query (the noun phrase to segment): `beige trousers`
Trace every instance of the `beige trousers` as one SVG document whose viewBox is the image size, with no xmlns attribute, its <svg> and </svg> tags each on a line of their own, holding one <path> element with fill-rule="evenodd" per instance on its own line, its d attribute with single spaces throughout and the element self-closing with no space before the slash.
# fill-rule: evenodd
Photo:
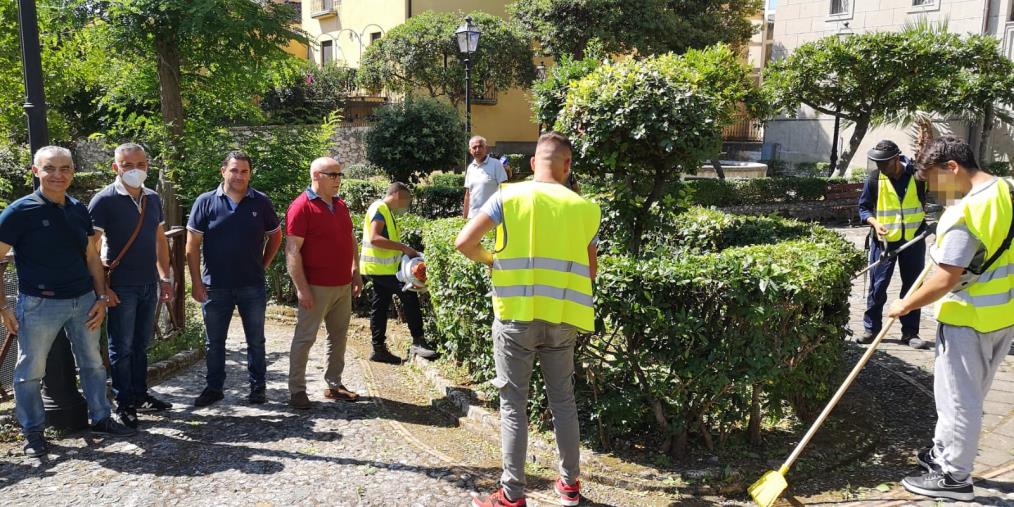
<svg viewBox="0 0 1014 507">
<path fill-rule="evenodd" d="M 345 364 L 344 357 L 346 351 L 347 337 L 351 313 L 352 296 L 351 284 L 333 287 L 309 285 L 314 299 L 314 306 L 310 311 L 298 306 L 297 320 L 290 350 L 289 391 L 293 394 L 306 391 L 306 367 L 310 350 L 315 342 L 322 321 L 326 329 L 327 359 L 327 367 L 324 377 L 329 388 L 336 388 L 342 385 L 341 379 Z"/>
</svg>

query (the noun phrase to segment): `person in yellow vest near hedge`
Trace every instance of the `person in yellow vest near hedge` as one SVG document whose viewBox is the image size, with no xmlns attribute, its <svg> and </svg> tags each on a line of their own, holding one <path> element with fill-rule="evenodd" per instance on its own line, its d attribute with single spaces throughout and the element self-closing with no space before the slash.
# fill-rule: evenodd
<svg viewBox="0 0 1014 507">
<path fill-rule="evenodd" d="M 878 143 L 868 154 L 869 159 L 875 162 L 877 167 L 868 177 L 859 200 L 859 211 L 861 221 L 870 225 L 875 236 L 870 238 L 871 245 L 869 263 L 875 263 L 885 252 L 881 241 L 887 241 L 887 251 L 893 251 L 920 233 L 926 227 L 924 208 L 926 192 L 926 184 L 915 177 L 915 166 L 891 140 L 885 140 Z M 923 241 L 904 250 L 895 258 L 885 261 L 870 271 L 870 280 L 866 311 L 864 315 L 864 332 L 856 342 L 869 345 L 882 328 L 882 312 L 887 299 L 887 291 L 897 263 L 899 268 L 902 282 L 901 293 L 905 294 L 924 267 L 926 247 Z M 930 343 L 919 338 L 920 312 L 914 311 L 901 319 L 902 342 L 914 348 L 925 349 L 930 348 Z"/>
<path fill-rule="evenodd" d="M 573 386 L 575 341 L 578 333 L 594 330 L 592 282 L 596 274 L 597 234 L 600 222 L 600 209 L 597 205 L 577 195 L 564 185 L 570 173 L 572 152 L 570 140 L 552 131 L 541 136 L 531 162 L 535 181 L 504 185 L 484 205 L 458 235 L 455 247 L 470 259 L 492 267 L 494 320 L 492 331 L 496 375 L 492 382 L 499 390 L 500 398 L 503 471 L 500 488 L 485 499 L 473 498 L 473 507 L 525 506 L 525 472 L 528 420 L 526 412 L 530 380 L 536 355 L 543 370 L 560 458 L 560 476 L 554 484 L 562 505 L 573 506 L 579 504 L 579 428 Z M 482 237 L 496 228 L 495 251 L 491 253 L 481 245 Z"/>
<path fill-rule="evenodd" d="M 430 360 L 438 357 L 433 348 L 425 342 L 422 317 L 417 294 L 411 291 L 404 291 L 396 277 L 403 254 L 413 258 L 419 255 L 417 251 L 401 242 L 400 231 L 396 217 L 406 211 L 411 203 L 412 195 L 408 186 L 400 182 L 395 182 L 390 185 L 384 198 L 373 203 L 364 217 L 362 247 L 360 258 L 360 268 L 363 275 L 372 283 L 370 321 L 373 350 L 369 360 L 391 364 L 401 364 L 401 358 L 391 353 L 386 344 L 386 336 L 388 313 L 394 295 L 399 296 L 413 341 L 408 353 Z"/>
<path fill-rule="evenodd" d="M 936 245 L 931 251 L 931 259 L 938 265 L 922 286 L 907 298 L 894 302 L 888 310 L 889 318 L 903 316 L 938 300 L 938 324 L 934 373 L 934 397 L 938 416 L 932 445 L 918 452 L 917 460 L 926 473 L 903 479 L 902 484 L 908 491 L 922 495 L 968 501 L 975 498 L 971 479 L 982 422 L 984 399 L 995 375 L 1009 351 L 1014 335 L 1014 258 L 1009 247 L 1012 233 L 1012 187 L 1010 180 L 998 178 L 980 169 L 968 144 L 960 139 L 948 136 L 936 140 L 919 155 L 919 177 L 929 182 L 929 188 L 947 207 L 938 224 Z"/>
</svg>

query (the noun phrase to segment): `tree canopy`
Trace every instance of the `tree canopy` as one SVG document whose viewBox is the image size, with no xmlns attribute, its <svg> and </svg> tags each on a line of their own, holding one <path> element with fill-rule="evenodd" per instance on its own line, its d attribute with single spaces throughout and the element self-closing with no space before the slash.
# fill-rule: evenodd
<svg viewBox="0 0 1014 507">
<path fill-rule="evenodd" d="M 508 13 L 531 33 L 543 52 L 558 58 L 567 53 L 581 59 L 589 42 L 598 38 L 607 53 L 625 53 L 634 51 L 646 55 L 673 52 L 681 53 L 692 48 L 701 48 L 719 43 L 740 47 L 748 41 L 755 31 L 750 19 L 762 8 L 761 0 L 517 0 L 508 6 Z"/>
<path fill-rule="evenodd" d="M 366 152 L 370 162 L 384 169 L 392 181 L 415 183 L 422 177 L 436 170 L 449 169 L 459 164 L 464 154 L 463 149 L 467 142 L 464 130 L 456 110 L 447 104 L 431 98 L 423 97 L 410 99 L 382 107 L 377 111 L 375 124 L 366 135 Z"/>
<path fill-rule="evenodd" d="M 426 11 L 393 28 L 365 50 L 357 78 L 361 86 L 375 92 L 384 89 L 392 92 L 408 94 L 423 93 L 435 98 L 444 97 L 455 105 L 464 100 L 464 69 L 454 33 L 465 17 L 463 13 Z M 534 57 L 529 40 L 519 26 L 495 16 L 481 12 L 471 12 L 470 16 L 481 31 L 479 47 L 473 59 L 472 76 L 473 90 L 481 90 L 484 85 L 502 91 L 515 87 L 528 88 L 535 78 Z"/>
</svg>

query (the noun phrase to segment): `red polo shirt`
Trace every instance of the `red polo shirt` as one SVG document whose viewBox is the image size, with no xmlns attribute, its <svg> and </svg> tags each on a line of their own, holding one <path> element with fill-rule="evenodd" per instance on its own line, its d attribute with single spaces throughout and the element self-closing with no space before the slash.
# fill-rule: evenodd
<svg viewBox="0 0 1014 507">
<path fill-rule="evenodd" d="M 349 211 L 344 201 L 337 197 L 333 197 L 331 209 L 323 200 L 309 189 L 297 197 L 289 206 L 286 216 L 286 233 L 291 236 L 296 236 L 304 238 L 301 250 L 302 260 L 305 275 L 309 284 L 320 286 L 338 286 L 350 284 L 353 261 L 353 226 Z"/>
</svg>

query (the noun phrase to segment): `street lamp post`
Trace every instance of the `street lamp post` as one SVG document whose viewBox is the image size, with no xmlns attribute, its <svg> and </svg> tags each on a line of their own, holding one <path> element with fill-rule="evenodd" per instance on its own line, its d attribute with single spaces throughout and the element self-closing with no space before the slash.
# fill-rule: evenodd
<svg viewBox="0 0 1014 507">
<path fill-rule="evenodd" d="M 459 50 L 462 54 L 464 59 L 465 79 L 465 95 L 466 117 L 465 129 L 468 136 L 471 135 L 471 74 L 472 57 L 477 50 L 481 32 L 472 22 L 472 18 L 468 16 L 463 24 L 459 26 L 456 32 L 456 36 Z"/>
<path fill-rule="evenodd" d="M 840 106 L 837 106 L 835 112 L 835 118 L 830 159 L 830 165 L 829 176 L 833 176 L 837 169 L 836 167 L 838 160 L 838 146 L 840 127 Z M 853 33 L 849 26 L 849 22 L 846 21 L 836 34 L 839 39 L 843 39 L 853 35 Z"/>
<path fill-rule="evenodd" d="M 74 430 L 87 426 L 87 414 L 85 401 L 77 389 L 75 365 L 72 355 L 70 343 L 62 329 L 51 347 L 47 360 L 46 372 L 43 381 L 43 398 L 48 424 L 59 428 Z M 19 24 L 26 97 L 24 107 L 27 117 L 29 143 L 32 154 L 49 143 L 37 17 L 35 0 L 18 0 Z M 38 187 L 38 180 L 33 177 L 34 186 Z"/>
</svg>

